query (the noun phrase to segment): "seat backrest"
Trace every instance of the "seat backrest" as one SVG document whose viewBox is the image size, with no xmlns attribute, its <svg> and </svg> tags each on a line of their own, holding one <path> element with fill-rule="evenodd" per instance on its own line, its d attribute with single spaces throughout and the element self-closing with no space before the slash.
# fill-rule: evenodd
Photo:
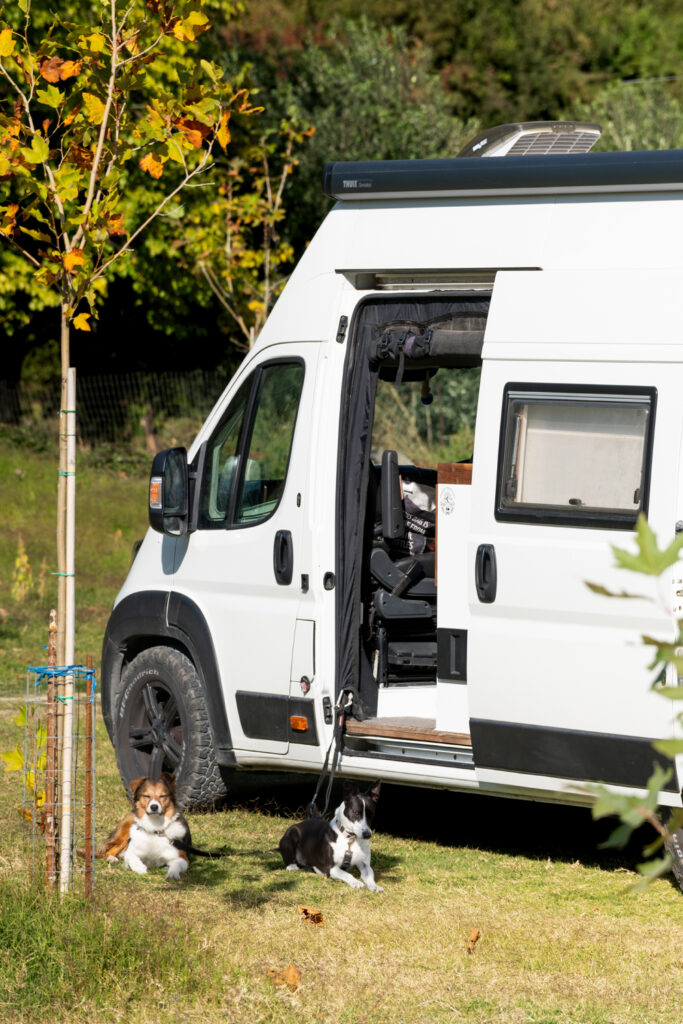
<svg viewBox="0 0 683 1024">
<path fill-rule="evenodd" d="M 390 542 L 405 537 L 406 530 L 397 453 L 395 450 L 385 450 L 382 455 L 380 490 L 381 498 L 382 526 L 382 534 L 385 540 Z"/>
</svg>

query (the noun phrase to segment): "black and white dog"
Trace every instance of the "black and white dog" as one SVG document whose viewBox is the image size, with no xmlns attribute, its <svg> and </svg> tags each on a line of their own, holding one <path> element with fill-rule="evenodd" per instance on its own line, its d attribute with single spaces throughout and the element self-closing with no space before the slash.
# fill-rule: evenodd
<svg viewBox="0 0 683 1024">
<path fill-rule="evenodd" d="M 310 869 L 318 873 L 344 882 L 353 888 L 363 888 L 363 883 L 372 892 L 379 893 L 384 890 L 375 883 L 370 861 L 370 845 L 371 829 L 381 784 L 378 780 L 367 792 L 360 793 L 357 784 L 345 783 L 343 799 L 330 822 L 320 818 L 310 818 L 289 827 L 280 841 L 278 848 L 287 870 Z M 358 868 L 362 881 L 355 878 L 350 872 L 351 867 Z"/>
</svg>

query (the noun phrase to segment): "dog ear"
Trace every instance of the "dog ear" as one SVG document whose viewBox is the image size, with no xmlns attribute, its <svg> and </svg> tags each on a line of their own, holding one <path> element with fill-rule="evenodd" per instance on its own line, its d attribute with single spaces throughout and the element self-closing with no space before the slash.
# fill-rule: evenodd
<svg viewBox="0 0 683 1024">
<path fill-rule="evenodd" d="M 380 794 L 381 780 L 379 780 L 367 791 L 367 794 L 371 799 L 375 804 L 377 802 Z"/>
<path fill-rule="evenodd" d="M 176 786 L 176 782 L 174 773 L 162 772 L 160 776 L 160 781 L 164 782 L 167 786 L 171 795 L 175 800 Z"/>
<path fill-rule="evenodd" d="M 144 776 L 130 782 L 129 786 L 134 801 L 137 797 L 138 791 L 144 783 L 148 782 L 148 777 Z"/>
<path fill-rule="evenodd" d="M 358 793 L 358 786 L 356 782 L 345 781 L 343 787 L 343 794 L 345 799 L 354 795 Z"/>
</svg>

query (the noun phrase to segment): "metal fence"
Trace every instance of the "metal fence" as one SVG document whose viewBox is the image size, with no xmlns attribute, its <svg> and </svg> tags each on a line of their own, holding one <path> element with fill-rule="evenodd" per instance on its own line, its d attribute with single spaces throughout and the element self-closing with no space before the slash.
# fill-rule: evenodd
<svg viewBox="0 0 683 1024">
<path fill-rule="evenodd" d="M 109 375 L 80 376 L 77 380 L 77 428 L 79 439 L 86 444 L 130 442 L 137 439 L 145 442 L 148 450 L 160 447 L 159 436 L 171 443 L 189 443 L 227 383 L 225 375 L 216 371 L 195 370 L 190 372 L 132 373 Z M 0 423 L 28 427 L 56 423 L 60 400 L 59 381 L 48 385 L 16 384 L 0 381 Z"/>
</svg>

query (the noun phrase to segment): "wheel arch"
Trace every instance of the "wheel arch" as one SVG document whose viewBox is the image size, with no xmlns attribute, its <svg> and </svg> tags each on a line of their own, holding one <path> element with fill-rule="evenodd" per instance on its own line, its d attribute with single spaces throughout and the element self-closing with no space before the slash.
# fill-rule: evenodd
<svg viewBox="0 0 683 1024">
<path fill-rule="evenodd" d="M 140 652 L 156 646 L 166 646 L 179 650 L 188 657 L 196 669 L 204 690 L 216 761 L 220 766 L 232 766 L 236 764 L 214 646 L 209 627 L 200 608 L 188 596 L 168 591 L 143 591 L 126 596 L 114 609 L 106 626 L 102 652 L 101 704 L 103 717 L 110 739 L 114 742 L 114 716 L 125 667 Z"/>
</svg>

